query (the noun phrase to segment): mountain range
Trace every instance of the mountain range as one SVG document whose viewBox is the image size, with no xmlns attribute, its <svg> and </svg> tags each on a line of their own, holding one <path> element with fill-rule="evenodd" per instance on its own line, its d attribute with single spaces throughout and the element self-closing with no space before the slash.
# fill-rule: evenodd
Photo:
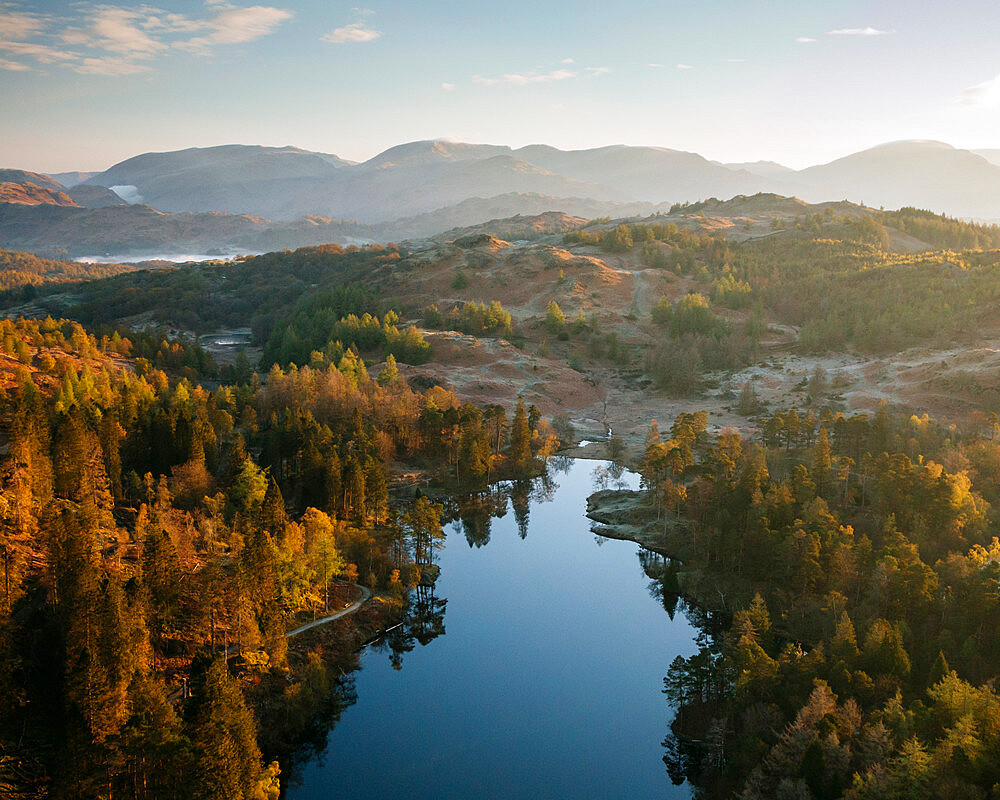
<svg viewBox="0 0 1000 800">
<path fill-rule="evenodd" d="M 360 240 L 416 238 L 492 219 L 557 211 L 577 216 L 628 216 L 668 209 L 671 204 L 765 192 L 798 197 L 809 202 L 848 200 L 874 207 L 915 206 L 963 218 L 1000 221 L 1000 150 L 964 150 L 936 141 L 905 141 L 886 144 L 799 171 L 774 162 L 721 163 L 694 153 L 655 147 L 614 146 L 567 151 L 544 145 L 512 147 L 433 140 L 397 145 L 361 163 L 301 148 L 230 145 L 137 155 L 99 173 L 73 172 L 49 176 L 12 169 L 0 170 L 0 245 L 80 252 L 81 248 L 154 248 L 182 232 L 198 232 L 193 241 L 177 245 L 295 246 L 346 237 Z M 148 209 L 129 212 L 114 208 L 126 204 Z M 195 215 L 174 221 L 175 214 Z"/>
<path fill-rule="evenodd" d="M 516 193 L 542 194 L 558 198 L 578 197 L 607 202 L 673 203 L 762 192 L 796 195 L 810 202 L 845 199 L 873 206 L 915 205 L 955 216 L 1000 219 L 1000 151 L 969 151 L 932 141 L 905 141 L 882 145 L 824 164 L 797 171 L 772 162 L 728 164 L 711 161 L 697 154 L 664 148 L 617 145 L 585 150 L 564 151 L 543 144 L 519 148 L 430 140 L 397 145 L 361 163 L 303 149 L 232 145 L 139 155 L 83 180 L 81 185 L 135 188 L 119 190 L 123 197 L 166 211 L 216 211 L 252 214 L 280 221 L 311 214 L 379 223 L 435 211 L 467 200 Z"/>
</svg>

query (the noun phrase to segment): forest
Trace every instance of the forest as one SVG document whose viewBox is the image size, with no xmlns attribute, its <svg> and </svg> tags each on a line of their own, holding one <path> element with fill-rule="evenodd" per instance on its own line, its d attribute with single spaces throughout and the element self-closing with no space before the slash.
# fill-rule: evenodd
<svg viewBox="0 0 1000 800">
<path fill-rule="evenodd" d="M 36 287 L 51 284 L 60 284 L 85 281 L 114 276 L 135 270 L 133 266 L 118 264 L 90 264 L 72 261 L 58 260 L 42 258 L 29 253 L 0 249 L 0 294 L 7 302 L 31 299 L 37 295 Z"/>
<path fill-rule="evenodd" d="M 336 364 L 271 369 L 266 379 L 208 390 L 179 373 L 176 364 L 138 366 L 125 356 L 144 347 L 118 335 L 97 337 L 74 321 L 0 321 L 0 348 L 6 379 L 0 398 L 0 417 L 7 440 L 0 490 L 0 556 L 3 571 L 0 604 L 0 795 L 12 798 L 276 798 L 291 753 L 319 716 L 335 708 L 343 688 L 330 671 L 359 644 L 349 637 L 328 652 L 292 648 L 286 632 L 333 609 L 361 585 L 380 595 L 383 618 L 400 614 L 415 589 L 434 580 L 445 509 L 432 495 L 392 491 L 397 469 L 416 469 L 440 486 L 478 492 L 497 479 L 522 481 L 538 474 L 559 443 L 549 423 L 521 401 L 511 417 L 500 407 L 477 408 L 438 386 L 414 393 L 390 360 L 374 378 L 355 349 L 345 349 Z"/>
<path fill-rule="evenodd" d="M 730 429 L 709 436 L 704 414 L 681 414 L 666 433 L 654 424 L 648 432 L 641 470 L 656 548 L 672 559 L 651 570 L 668 611 L 683 597 L 703 631 L 701 650 L 690 658 L 676 657 L 664 682 L 664 694 L 678 712 L 666 741 L 664 760 L 674 781 L 690 780 L 698 797 L 783 798 L 985 798 L 995 796 L 1000 778 L 1000 702 L 992 683 L 1000 662 L 994 630 L 1000 622 L 1000 544 L 994 510 L 1000 499 L 1000 429 L 995 416 L 979 414 L 960 430 L 924 416 L 897 416 L 884 406 L 874 415 L 788 410 L 762 418 L 759 436 L 749 439 Z"/>
<path fill-rule="evenodd" d="M 472 404 L 409 368 L 432 360 L 433 330 L 459 330 L 474 348 L 524 352 L 528 386 L 545 385 L 544 359 L 555 353 L 596 388 L 599 380 L 644 381 L 651 403 L 701 392 L 719 375 L 776 357 L 766 342 L 780 325 L 794 333 L 795 352 L 891 355 L 909 347 L 973 342 L 994 317 L 1000 294 L 999 230 L 918 211 L 825 210 L 771 222 L 768 235 L 739 238 L 705 227 L 696 204 L 686 225 L 655 216 L 637 222 L 599 220 L 561 238 L 586 257 L 556 262 L 552 247 L 498 262 L 523 272 L 486 277 L 506 248 L 474 253 L 474 265 L 455 246 L 412 255 L 404 246 L 312 247 L 223 262 L 114 274 L 118 267 L 78 267 L 7 253 L 6 308 L 29 306 L 39 319 L 0 322 L 0 704 L 0 794 L 14 798 L 277 798 L 296 768 L 296 758 L 352 700 L 350 679 L 367 636 L 403 623 L 408 644 L 389 638 L 394 667 L 412 645 L 443 633 L 442 607 L 432 596 L 446 524 L 457 519 L 470 547 L 489 541 L 491 518 L 511 504 L 523 538 L 531 484 L 572 431 L 562 410 L 556 428 L 525 400 Z M 663 692 L 676 716 L 663 744 L 668 775 L 703 797 L 782 798 L 993 797 L 1000 786 L 1000 704 L 992 685 L 1000 660 L 992 632 L 1000 622 L 1000 529 L 1000 429 L 988 390 L 976 390 L 978 409 L 948 422 L 887 407 L 851 415 L 819 389 L 819 374 L 809 381 L 807 408 L 766 409 L 747 386 L 736 404 L 747 430 L 711 429 L 707 412 L 679 411 L 666 431 L 653 424 L 640 448 L 643 542 L 667 559 L 644 558 L 644 567 L 668 613 L 680 606 L 700 630 L 698 653 L 664 665 Z M 598 274 L 610 283 L 626 272 L 655 272 L 657 290 L 638 314 L 639 278 L 620 307 L 602 308 L 569 270 L 591 269 L 594 250 L 625 266 Z M 218 365 L 196 335 L 248 327 L 262 357 Z M 377 598 L 326 638 L 288 638 L 291 631 L 360 599 L 363 589 Z M 443 296 L 412 298 L 429 252 L 444 263 Z M 512 282 L 537 273 L 545 291 L 524 303 Z M 607 453 L 624 460 L 628 445 L 612 438 Z"/>
</svg>

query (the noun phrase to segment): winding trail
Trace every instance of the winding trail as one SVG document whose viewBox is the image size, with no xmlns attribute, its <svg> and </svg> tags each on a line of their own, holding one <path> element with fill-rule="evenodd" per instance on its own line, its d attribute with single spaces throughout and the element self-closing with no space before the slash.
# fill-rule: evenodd
<svg viewBox="0 0 1000 800">
<path fill-rule="evenodd" d="M 286 638 L 290 638 L 310 629 L 320 626 L 354 613 L 366 602 L 370 599 L 371 593 L 366 587 L 356 584 L 351 584 L 362 592 L 362 598 L 338 612 L 306 624 L 286 633 Z M 174 702 L 186 696 L 186 677 L 182 686 L 178 686 L 168 693 L 167 698 L 169 702 Z M 223 652 L 226 658 L 239 653 L 239 644 L 232 644 Z"/>
<path fill-rule="evenodd" d="M 366 587 L 356 584 L 350 584 L 361 590 L 362 594 L 362 598 L 336 613 L 306 624 L 286 633 L 286 637 L 290 638 L 308 630 L 330 622 L 351 614 L 355 612 L 371 597 L 371 593 Z"/>
</svg>

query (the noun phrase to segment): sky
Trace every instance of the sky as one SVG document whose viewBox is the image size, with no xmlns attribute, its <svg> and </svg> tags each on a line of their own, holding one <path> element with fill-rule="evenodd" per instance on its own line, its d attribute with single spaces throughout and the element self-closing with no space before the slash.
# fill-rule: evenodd
<svg viewBox="0 0 1000 800">
<path fill-rule="evenodd" d="M 137 153 L 230 143 L 298 146 L 362 161 L 402 141 L 441 138 L 516 146 L 544 142 L 567 150 L 613 144 L 651 145 L 691 151 L 725 162 L 769 159 L 800 168 L 892 140 L 935 139 L 966 148 L 1000 148 L 1000 5 L 993 0 L 959 0 L 943 5 L 907 1 L 719 0 L 619 0 L 607 3 L 549 2 L 545 0 L 377 2 L 361 7 L 324 0 L 259 0 L 262 6 L 216 0 L 155 0 L 148 4 L 0 0 L 0 166 L 41 171 L 100 170 Z"/>
</svg>

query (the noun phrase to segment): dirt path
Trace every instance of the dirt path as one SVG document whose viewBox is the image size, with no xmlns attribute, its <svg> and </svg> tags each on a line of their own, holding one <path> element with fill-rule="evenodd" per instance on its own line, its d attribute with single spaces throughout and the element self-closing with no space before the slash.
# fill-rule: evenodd
<svg viewBox="0 0 1000 800">
<path fill-rule="evenodd" d="M 355 584 L 351 584 L 362 591 L 362 598 L 336 613 L 320 619 L 313 621 L 286 633 L 286 637 L 290 638 L 308 630 L 325 624 L 356 612 L 371 596 L 371 592 L 366 587 Z"/>
<path fill-rule="evenodd" d="M 350 584 L 362 591 L 362 598 L 336 613 L 311 622 L 286 633 L 286 637 L 290 638 L 310 629 L 320 626 L 354 613 L 371 597 L 371 593 L 366 587 L 355 584 Z M 182 686 L 176 686 L 167 696 L 168 701 L 175 702 L 186 696 L 186 677 Z M 239 652 L 239 645 L 229 645 L 224 654 L 227 659 Z"/>
</svg>

